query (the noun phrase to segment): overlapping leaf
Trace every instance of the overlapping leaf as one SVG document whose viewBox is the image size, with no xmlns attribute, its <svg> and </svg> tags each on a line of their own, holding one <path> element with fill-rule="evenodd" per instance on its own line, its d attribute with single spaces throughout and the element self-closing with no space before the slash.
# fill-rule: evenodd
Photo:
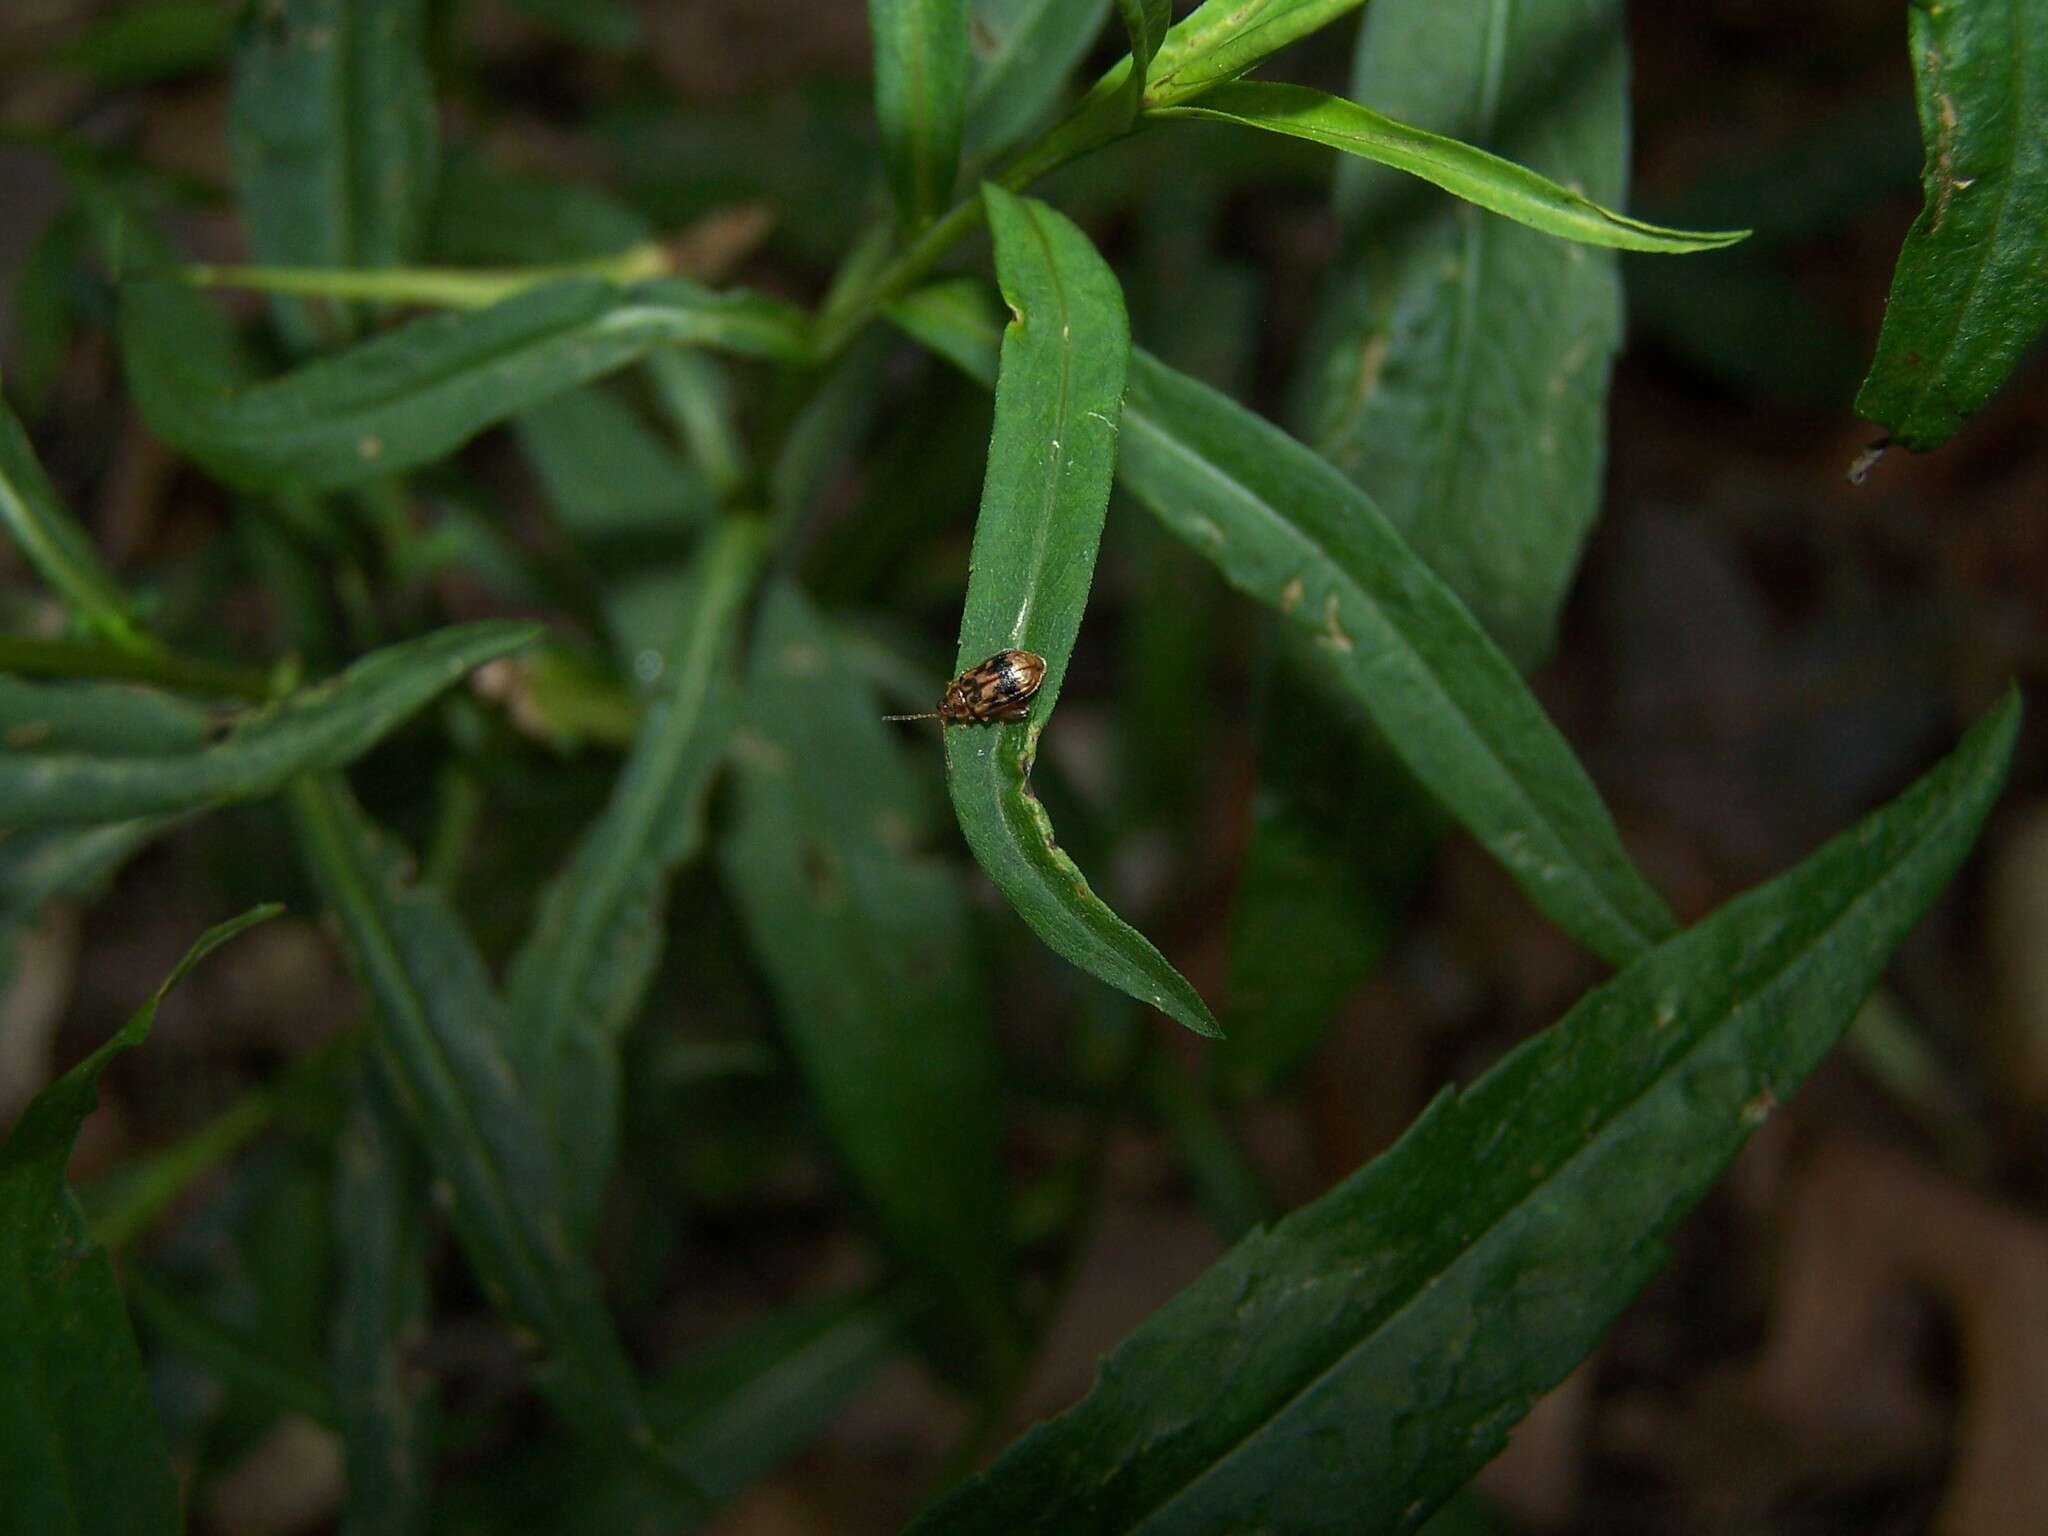
<svg viewBox="0 0 2048 1536">
<path fill-rule="evenodd" d="M 913 227 L 932 216 L 951 195 L 957 172 L 965 118 L 969 71 L 968 0 L 868 0 L 874 46 L 876 110 L 881 129 L 885 162 L 902 221 Z"/>
<path fill-rule="evenodd" d="M 1502 1446 L 1537 1394 L 1561 1380 L 1664 1259 L 1663 1239 L 1772 1108 L 1791 1094 L 1846 1028 L 1892 952 L 1962 862 L 2003 780 L 2019 721 L 2015 697 L 1971 730 L 1953 757 L 1904 795 L 1785 875 L 1648 953 L 1461 1094 L 1443 1094 L 1393 1149 L 1269 1231 L 1253 1234 L 1122 1343 L 1082 1405 L 1031 1432 L 991 1468 L 916 1523 L 912 1532 L 1197 1532 L 1239 1528 L 1311 1532 L 1412 1530 Z"/>
</svg>

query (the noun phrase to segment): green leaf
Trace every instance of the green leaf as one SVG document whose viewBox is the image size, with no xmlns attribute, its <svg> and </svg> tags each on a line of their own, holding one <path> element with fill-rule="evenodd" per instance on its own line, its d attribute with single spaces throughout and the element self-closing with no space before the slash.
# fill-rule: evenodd
<svg viewBox="0 0 2048 1536">
<path fill-rule="evenodd" d="M 452 627 L 374 652 L 338 676 L 245 715 L 220 734 L 206 712 L 154 695 L 103 685 L 34 685 L 0 677 L 0 733 L 10 745 L 0 753 L 0 805 L 14 825 L 114 822 L 265 796 L 302 771 L 339 767 L 361 755 L 428 702 L 482 663 L 528 644 L 541 631 L 531 624 L 494 621 Z M 145 716 L 154 723 L 148 732 L 134 728 Z"/>
<path fill-rule="evenodd" d="M 782 1024 L 834 1147 L 890 1246 L 946 1309 L 947 1339 L 992 1366 L 1014 1340 L 1005 1204 L 996 1153 L 998 1091 L 993 1047 L 975 984 L 966 908 L 953 875 L 915 847 L 937 812 L 866 689 L 851 684 L 837 663 L 833 634 L 791 585 L 777 584 L 765 597 L 747 689 L 744 731 L 735 749 L 735 813 L 720 848 L 723 872 L 778 1001 Z"/>
<path fill-rule="evenodd" d="M 1116 7 L 1131 45 L 1129 74 L 1122 88 L 1125 104 L 1126 121 L 1135 121 L 1145 94 L 1148 74 L 1171 18 L 1171 0 L 1116 0 Z"/>
<path fill-rule="evenodd" d="M 702 351 L 664 348 L 651 354 L 643 368 L 653 394 L 686 445 L 689 461 L 721 503 L 735 498 L 744 489 L 752 472 L 749 454 L 737 420 L 731 380 L 723 360 Z"/>
<path fill-rule="evenodd" d="M 1228 1036 L 1211 1061 L 1212 1070 L 1233 1093 L 1247 1094 L 1277 1087 L 1305 1064 L 1342 999 L 1373 969 L 1392 940 L 1446 830 L 1443 815 L 1387 749 L 1360 700 L 1304 633 L 1284 629 L 1268 661 L 1259 724 L 1258 782 L 1253 799 L 1250 840 L 1237 890 L 1230 942 Z"/>
<path fill-rule="evenodd" d="M 1672 930 L 1672 918 L 1632 865 L 1586 773 L 1514 669 L 1457 599 L 1400 538 L 1370 500 L 1315 454 L 1251 412 L 1136 349 L 1133 354 L 1117 465 L 1121 484 L 1243 592 L 1274 607 L 1322 648 L 1339 676 L 1416 778 L 1504 865 L 1540 911 L 1596 953 L 1619 965 Z M 958 284 L 914 295 L 890 313 L 909 333 L 986 379 L 989 329 Z"/>
<path fill-rule="evenodd" d="M 701 1514 L 705 1498 L 657 1444 L 634 1378 L 604 1302 L 599 1276 L 570 1240 L 559 1169 L 534 1104 L 522 1091 L 505 1051 L 508 1015 L 460 921 L 437 892 L 406 880 L 404 854 L 381 837 L 337 779 L 307 776 L 294 780 L 288 796 L 303 856 L 337 920 L 378 1017 L 377 1052 L 386 1078 L 436 1174 L 449 1190 L 449 1218 L 492 1304 L 539 1342 L 541 1384 L 579 1434 L 634 1458 L 662 1476 L 679 1505 Z"/>
<path fill-rule="evenodd" d="M 332 1213 L 341 1275 L 334 1313 L 333 1373 L 336 1416 L 344 1438 L 348 1494 L 341 1530 L 348 1536 L 406 1536 L 424 1528 L 432 1468 L 433 1412 L 409 1355 L 426 1335 L 429 1314 L 427 1188 L 421 1161 L 381 1080 L 363 1071 L 348 1124 L 337 1146 L 338 1172 Z"/>
<path fill-rule="evenodd" d="M 874 48 L 876 111 L 881 130 L 885 162 L 902 224 L 913 228 L 925 222 L 950 199 L 957 174 L 965 117 L 969 71 L 968 0 L 869 0 L 868 9 Z"/>
<path fill-rule="evenodd" d="M 145 0 L 93 22 L 70 41 L 50 51 L 47 61 L 58 68 L 79 72 L 108 85 L 142 85 L 188 74 L 213 66 L 229 50 L 234 18 L 231 9 L 213 0 Z"/>
<path fill-rule="evenodd" d="M 558 1153 L 570 1232 L 588 1237 L 619 1137 L 619 1042 L 639 1010 L 660 959 L 669 880 L 702 846 L 706 802 L 732 726 L 728 676 L 740 617 L 766 549 L 760 522 L 732 517 L 711 535 L 670 618 L 670 635 L 655 653 L 663 664 L 657 692 L 608 804 L 580 841 L 566 869 L 542 891 L 530 936 L 509 971 L 507 1049 Z"/>
<path fill-rule="evenodd" d="M 451 152 L 440 168 L 427 248 L 429 260 L 443 266 L 547 265 L 612 255 L 648 241 L 655 233 L 646 216 L 603 188 L 587 182 L 557 180 L 498 169 L 478 154 Z"/>
<path fill-rule="evenodd" d="M 178 1491 L 111 1262 L 92 1239 L 64 1176 L 80 1126 L 97 1104 L 99 1076 L 112 1057 L 146 1039 L 163 996 L 211 950 L 282 909 L 265 905 L 207 931 L 141 1009 L 116 1035 L 31 1100 L 0 1150 L 0 1310 L 9 1320 L 0 1331 L 0 1487 L 7 1489 L 9 1523 L 24 1531 L 85 1536 L 116 1532 L 172 1536 L 181 1529 Z"/>
<path fill-rule="evenodd" d="M 1205 1036 L 1219 1031 L 1197 991 L 1143 938 L 1092 892 L 1075 864 L 1055 843 L 1049 818 L 1028 784 L 1039 738 L 1056 703 L 1086 604 L 1117 454 L 1117 423 L 1124 389 L 1128 334 L 1121 289 L 1086 237 L 1055 210 L 990 186 L 984 188 L 1002 290 L 1014 318 L 1003 334 L 992 438 L 957 652 L 960 670 L 1008 647 L 1042 656 L 1047 671 L 1023 724 L 943 726 L 949 783 L 957 818 L 975 857 L 1004 896 L 1049 947 L 1076 965 Z"/>
<path fill-rule="evenodd" d="M 970 21 L 971 77 L 967 98 L 964 155 L 970 165 L 981 163 L 1014 145 L 1047 116 L 1098 34 L 1109 8 L 1109 0 L 974 0 Z"/>
<path fill-rule="evenodd" d="M 1410 178 L 1372 162 L 1347 158 L 1337 169 L 1348 251 L 1325 308 L 1315 359 L 1302 378 L 1304 439 L 1359 484 L 1519 666 L 1528 667 L 1551 650 L 1559 610 L 1598 509 L 1603 477 L 1607 386 L 1623 323 L 1618 257 L 1561 243 L 1524 226 L 1480 216 L 1470 205 L 1418 196 Z M 1423 0 L 1378 0 L 1364 20 L 1350 93 L 1418 126 L 1519 162 L 1599 203 L 1626 194 L 1627 63 L 1619 0 L 1540 0 L 1446 8 Z"/>
<path fill-rule="evenodd" d="M 1993 395 L 2048 319 L 2048 48 L 2048 0 L 1916 0 L 1909 8 L 1909 37 L 1925 156 L 1924 205 L 1901 248 L 1872 368 L 1857 397 L 1856 409 L 1917 451 L 1940 446 Z"/>
<path fill-rule="evenodd" d="M 1453 139 L 1407 125 L 1358 104 L 1305 87 L 1271 82 L 1240 82 L 1216 86 L 1192 104 L 1146 108 L 1151 116 L 1201 118 L 1265 129 L 1325 145 L 1415 175 L 1481 207 L 1554 236 L 1591 245 L 1652 252 L 1687 253 L 1721 248 L 1745 237 L 1748 231 L 1690 232 L 1664 228 L 1616 213 L 1532 170 Z"/>
<path fill-rule="evenodd" d="M 1207 0 L 1168 32 L 1149 70 L 1142 106 L 1148 110 L 1176 105 L 1251 70 L 1267 57 L 1356 9 L 1363 0 Z"/>
<path fill-rule="evenodd" d="M 228 126 L 251 258 L 261 266 L 368 268 L 402 265 L 418 256 L 433 197 L 439 137 L 432 85 L 425 63 L 426 12 L 425 0 L 266 0 L 240 29 Z M 286 334 L 302 351 L 325 339 L 349 339 L 358 328 L 344 310 L 323 325 L 303 306 L 284 302 L 277 311 Z"/>
<path fill-rule="evenodd" d="M 917 1522 L 913 1532 L 1410 1531 L 1497 1451 L 1536 1395 L 1562 1379 L 1664 1260 L 1663 1240 L 1767 1114 L 1794 1091 L 1848 1025 L 1890 955 L 1962 861 L 2004 777 L 2020 714 L 2011 696 L 1927 779 L 1793 870 L 1648 953 L 1460 1095 L 1441 1095 L 1395 1148 L 1268 1232 L 1254 1234 L 1132 1334 L 1103 1365 L 1096 1390 L 1077 1408 L 1029 1433 L 990 1470 Z"/>
<path fill-rule="evenodd" d="M 337 1421 L 336 1404 L 325 1380 L 308 1360 L 283 1358 L 272 1339 L 222 1320 L 196 1299 L 153 1278 L 141 1264 L 131 1264 L 122 1278 L 128 1299 L 155 1356 L 162 1347 L 189 1360 L 221 1385 L 254 1398 L 266 1410 L 293 1411 L 331 1428 Z"/>
<path fill-rule="evenodd" d="M 146 422 L 168 445 L 196 459 L 219 477 L 244 489 L 332 490 L 399 473 L 452 451 L 486 428 L 559 393 L 613 372 L 663 345 L 700 345 L 794 363 L 806 357 L 806 321 L 800 313 L 779 301 L 735 292 L 713 292 L 681 279 L 660 279 L 621 289 L 594 279 L 567 279 L 531 290 L 484 309 L 429 316 L 262 384 L 226 389 L 211 370 L 194 367 L 184 353 L 193 329 L 177 306 L 191 297 L 158 283 L 131 283 L 124 292 L 122 332 L 130 384 Z"/>
<path fill-rule="evenodd" d="M 76 623 L 128 649 L 149 649 L 152 645 L 137 626 L 130 604 L 99 556 L 89 536 L 62 504 L 42 468 L 22 424 L 4 399 L 0 399 L 0 526 L 45 582 L 61 597 Z"/>
<path fill-rule="evenodd" d="M 516 439 L 538 476 L 560 524 L 601 582 L 604 617 L 616 653 L 636 683 L 658 675 L 676 631 L 675 616 L 689 546 L 709 522 L 715 507 L 708 487 L 627 404 L 600 387 L 588 386 L 556 396 L 516 418 Z"/>
</svg>

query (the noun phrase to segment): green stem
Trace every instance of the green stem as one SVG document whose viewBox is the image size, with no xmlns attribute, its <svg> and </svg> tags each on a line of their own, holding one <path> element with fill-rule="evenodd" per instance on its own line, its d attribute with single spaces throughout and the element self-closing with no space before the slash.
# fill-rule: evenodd
<svg viewBox="0 0 2048 1536">
<path fill-rule="evenodd" d="M 87 642 L 41 640 L 26 637 L 0 636 L 0 672 L 62 678 L 92 678 L 153 684 L 180 692 L 212 697 L 230 697 L 264 701 L 274 696 L 271 680 L 264 672 L 239 665 L 157 651 L 138 651 Z"/>
<path fill-rule="evenodd" d="M 657 242 L 643 242 L 620 252 L 581 261 L 492 269 L 385 268 L 345 269 L 249 266 L 189 265 L 175 269 L 175 276 L 195 286 L 237 288 L 283 295 L 424 305 L 463 309 L 483 308 L 548 281 L 572 277 L 595 277 L 621 285 L 674 274 L 674 264 L 667 250 Z"/>
</svg>

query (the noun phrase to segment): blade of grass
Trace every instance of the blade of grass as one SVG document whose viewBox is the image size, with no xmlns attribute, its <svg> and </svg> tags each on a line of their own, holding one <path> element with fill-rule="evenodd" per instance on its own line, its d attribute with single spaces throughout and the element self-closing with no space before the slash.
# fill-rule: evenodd
<svg viewBox="0 0 2048 1536">
<path fill-rule="evenodd" d="M 1120 287 L 1084 235 L 1053 209 L 985 187 L 1000 282 L 1014 318 L 1004 332 L 988 467 L 974 541 L 957 658 L 961 671 L 1004 648 L 1022 648 L 1044 658 L 1046 672 L 1023 723 L 943 726 L 949 785 L 961 829 L 983 870 L 1041 939 L 1067 960 L 1203 1035 L 1219 1033 L 1200 995 L 1153 947 L 1093 893 L 1073 861 L 1055 844 L 1049 818 L 1028 785 L 1039 738 L 1054 708 L 1086 605 L 1116 457 L 1129 337 Z"/>
<path fill-rule="evenodd" d="M 1900 251 L 1873 363 L 1855 402 L 1858 413 L 1885 426 L 1907 447 L 1922 451 L 1941 445 L 1998 389 L 2048 319 L 2048 134 L 2048 0 L 1950 0 L 1908 6 L 1910 52 L 1926 159 L 1923 174 L 1925 202 Z"/>
<path fill-rule="evenodd" d="M 506 1047 L 544 1122 L 561 1164 L 568 1230 L 587 1239 L 617 1150 L 620 1040 L 638 1012 L 661 956 L 669 881 L 703 846 L 705 808 L 713 777 L 725 754 L 731 726 L 728 680 L 740 619 L 765 553 L 765 533 L 758 519 L 732 517 L 722 523 L 699 555 L 671 623 L 674 640 L 661 648 L 666 667 L 652 705 L 605 810 L 580 841 L 565 870 L 541 892 L 531 933 L 509 969 Z"/>
<path fill-rule="evenodd" d="M 1148 115 L 1161 118 L 1194 117 L 1268 130 L 1315 142 L 1407 172 L 1490 211 L 1551 235 L 1590 245 L 1649 252 L 1682 254 L 1718 249 L 1744 239 L 1749 231 L 1692 232 L 1669 229 L 1619 214 L 1527 168 L 1458 141 L 1402 123 L 1359 104 L 1305 87 L 1280 83 L 1246 81 L 1216 86 L 1191 103 L 1163 108 L 1148 106 Z"/>
<path fill-rule="evenodd" d="M 114 1056 L 147 1039 L 162 998 L 210 951 L 282 909 L 265 905 L 205 932 L 156 992 L 117 1034 L 32 1099 L 0 1148 L 0 1311 L 9 1321 L 0 1331 L 0 1487 L 6 1488 L 10 1520 L 22 1529 L 58 1535 L 117 1532 L 172 1536 L 182 1528 L 178 1490 L 110 1259 L 89 1235 L 83 1214 L 65 1182 L 66 1169 L 81 1125 L 97 1104 L 99 1076 Z"/>
<path fill-rule="evenodd" d="M 1783 876 L 1649 952 L 1462 1094 L 1442 1094 L 1396 1147 L 1269 1231 L 1255 1233 L 1137 1330 L 1104 1362 L 1096 1389 L 1080 1406 L 1029 1433 L 986 1473 L 918 1520 L 912 1532 L 1189 1532 L 1221 1529 L 1410 1532 L 1499 1449 L 1537 1394 L 1563 1378 L 1664 1260 L 1664 1239 L 1755 1129 L 1833 1047 L 1894 950 L 1960 865 L 2001 786 L 2017 732 L 2019 704 L 2011 695 L 1967 735 L 1953 756 L 1905 794 Z"/>
<path fill-rule="evenodd" d="M 492 621 L 449 628 L 372 653 L 338 676 L 246 715 L 218 734 L 207 714 L 161 697 L 103 685 L 29 685 L 0 677 L 0 722 L 12 747 L 0 755 L 0 801 L 9 822 L 19 825 L 106 823 L 177 812 L 272 794 L 299 772 L 343 765 L 361 754 L 481 663 L 519 648 L 539 635 L 537 625 Z M 148 700 L 175 733 L 147 739 L 133 729 L 137 706 Z"/>
</svg>

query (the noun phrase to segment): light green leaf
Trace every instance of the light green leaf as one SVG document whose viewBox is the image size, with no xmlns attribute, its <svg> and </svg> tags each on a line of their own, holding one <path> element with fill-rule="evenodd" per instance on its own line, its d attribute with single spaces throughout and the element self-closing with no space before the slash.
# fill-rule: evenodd
<svg viewBox="0 0 2048 1536">
<path fill-rule="evenodd" d="M 867 690 L 851 683 L 837 663 L 834 635 L 793 587 L 785 583 L 766 595 L 748 682 L 744 731 L 735 748 L 735 812 L 720 849 L 724 876 L 779 1004 L 782 1025 L 836 1151 L 890 1246 L 944 1308 L 945 1342 L 986 1369 L 1015 1343 L 1005 1205 L 996 1152 L 998 1090 L 993 1046 L 976 988 L 966 910 L 952 873 L 916 849 L 937 812 Z"/>
<path fill-rule="evenodd" d="M 1687 253 L 1716 249 L 1745 238 L 1747 231 L 1691 232 L 1667 229 L 1611 211 L 1529 169 L 1463 143 L 1401 123 L 1361 105 L 1305 87 L 1271 82 L 1240 82 L 1216 86 L 1191 104 L 1146 110 L 1160 118 L 1193 117 L 1261 128 L 1332 147 L 1415 175 L 1481 207 L 1554 236 L 1591 245 L 1652 252 Z"/>
<path fill-rule="evenodd" d="M 1456 591 L 1510 658 L 1525 669 L 1550 651 L 1558 613 L 1598 509 L 1603 476 L 1607 384 L 1623 323 L 1618 257 L 1560 242 L 1523 225 L 1484 217 L 1468 204 L 1421 196 L 1403 173 L 1350 157 L 1337 168 L 1347 245 L 1299 391 L 1302 437 L 1369 493 L 1420 556 Z M 1627 63 L 1619 0 L 1497 0 L 1453 8 L 1418 0 L 1378 0 L 1363 21 L 1351 95 L 1407 122 L 1504 156 L 1604 204 L 1627 191 Z"/>
<path fill-rule="evenodd" d="M 32 1099 L 0 1149 L 0 1314 L 9 1319 L 0 1332 L 0 1486 L 6 1489 L 9 1523 L 22 1531 L 74 1536 L 174 1536 L 181 1528 L 178 1491 L 111 1262 L 92 1238 L 64 1176 L 80 1126 L 97 1104 L 99 1075 L 114 1056 L 146 1039 L 163 996 L 215 947 L 282 910 L 265 905 L 205 932 L 142 1009 L 112 1038 Z"/>
<path fill-rule="evenodd" d="M 1504 865 L 1538 909 L 1591 950 L 1619 965 L 1672 930 L 1672 918 L 1632 864 L 1592 783 L 1514 669 L 1457 599 L 1402 541 L 1369 499 L 1311 451 L 1228 398 L 1166 368 L 1141 349 L 1133 353 L 1117 467 L 1122 485 L 1217 568 L 1234 587 L 1272 606 L 1322 648 L 1337 674 L 1417 779 Z M 985 380 L 990 329 L 960 285 L 921 292 L 889 312 L 907 331 Z"/>
<path fill-rule="evenodd" d="M 22 424 L 4 400 L 0 398 L 0 527 L 47 584 L 62 598 L 73 618 L 82 626 L 131 651 L 153 647 L 137 625 L 131 606 L 94 548 L 89 536 L 62 504 L 42 468 Z"/>
<path fill-rule="evenodd" d="M 1855 403 L 1859 413 L 1888 427 L 1898 440 L 1917 451 L 1940 446 L 1993 395 L 2048 320 L 2048 0 L 1916 0 L 1908 8 L 1910 48 L 1923 142 L 1925 202 L 1900 251 L 1874 361 Z"/>
<path fill-rule="evenodd" d="M 925 222 L 950 199 L 957 175 L 968 91 L 968 0 L 869 0 L 868 8 L 874 48 L 876 112 L 881 131 L 886 166 L 902 223 L 913 228 Z"/>
<path fill-rule="evenodd" d="M 1564 1377 L 1665 1259 L 1663 1239 L 1772 1109 L 1790 1095 L 1844 1031 L 1890 955 L 1962 862 L 2003 780 L 2020 716 L 2013 696 L 1968 734 L 1954 756 L 1899 799 L 1783 876 L 1651 951 L 1463 1093 L 1441 1095 L 1393 1149 L 1269 1231 L 1252 1235 L 1121 1344 L 1083 1404 L 1028 1434 L 989 1470 L 913 1525 L 914 1534 L 1005 1532 L 1411 1531 L 1496 1452 L 1537 1395 Z"/>
<path fill-rule="evenodd" d="M 1049 818 L 1028 782 L 1039 739 L 1055 705 L 1086 606 L 1115 459 L 1129 337 L 1120 287 L 1084 234 L 1044 204 L 989 187 L 985 190 L 999 276 L 1013 318 L 1003 335 L 993 437 L 974 541 L 957 663 L 962 670 L 1005 648 L 1021 648 L 1043 657 L 1047 671 L 1023 724 L 943 726 L 949 783 L 958 820 L 976 859 L 999 889 L 1049 947 L 1076 965 L 1201 1034 L 1218 1034 L 1213 1017 L 1195 989 L 1143 938 L 1093 893 L 1072 860 L 1056 845 Z"/>
<path fill-rule="evenodd" d="M 1145 93 L 1148 74 L 1171 17 L 1171 0 L 1116 0 L 1116 6 L 1131 45 L 1129 74 L 1122 89 L 1126 102 L 1127 121 L 1134 121 Z"/>
<path fill-rule="evenodd" d="M 539 1378 L 565 1419 L 587 1439 L 638 1461 L 663 1479 L 681 1512 L 703 1513 L 707 1501 L 657 1442 L 604 1300 L 599 1275 L 570 1239 L 559 1169 L 534 1104 L 522 1091 L 503 1047 L 509 1026 L 506 1011 L 460 921 L 436 891 L 407 881 L 403 853 L 382 838 L 337 779 L 308 775 L 293 781 L 288 797 L 303 857 L 339 924 L 364 987 L 378 1011 L 376 1049 L 386 1078 L 439 1179 L 449 1190 L 449 1217 L 489 1299 L 512 1323 L 532 1333 L 542 1353 Z"/>
<path fill-rule="evenodd" d="M 422 0 L 267 0 L 242 26 L 237 43 L 229 132 L 251 258 L 262 266 L 368 268 L 402 265 L 419 255 L 433 196 L 439 136 L 431 81 L 425 64 L 426 7 Z M 304 306 L 281 302 L 277 312 L 286 334 L 301 349 L 354 336 L 358 327 L 347 311 L 333 312 L 324 323 Z"/>
<path fill-rule="evenodd" d="M 719 501 L 729 501 L 740 493 L 752 473 L 749 453 L 739 427 L 731 379 L 723 360 L 701 350 L 663 349 L 651 353 L 643 368 L 652 392 L 686 445 L 689 464 L 703 478 Z"/>
<path fill-rule="evenodd" d="M 639 1010 L 661 956 L 669 881 L 703 844 L 705 804 L 731 730 L 730 662 L 741 615 L 766 548 L 759 520 L 730 518 L 710 536 L 670 617 L 670 637 L 654 652 L 664 663 L 651 706 L 606 808 L 582 838 L 566 869 L 541 893 L 531 933 L 509 971 L 507 1049 L 558 1153 L 570 1231 L 587 1238 L 614 1159 L 618 1134 L 620 1040 Z"/>
<path fill-rule="evenodd" d="M 425 704 L 485 661 L 525 646 L 540 633 L 535 625 L 493 621 L 452 627 L 375 652 L 340 675 L 236 719 L 221 733 L 206 712 L 163 697 L 108 685 L 37 685 L 0 676 L 0 730 L 10 745 L 0 753 L 0 806 L 10 824 L 116 822 L 265 796 L 301 772 L 342 766 L 368 750 Z M 154 725 L 146 732 L 134 728 L 146 713 Z"/>
<path fill-rule="evenodd" d="M 349 350 L 248 388 L 224 388 L 211 369 L 195 368 L 183 352 L 193 328 L 178 303 L 191 297 L 160 283 L 131 283 L 124 292 L 122 335 L 131 388 L 147 423 L 168 445 L 196 459 L 218 476 L 245 489 L 335 490 L 408 470 L 452 451 L 486 428 L 557 394 L 613 372 L 663 345 L 697 345 L 795 363 L 807 355 L 805 318 L 782 302 L 742 293 L 714 292 L 673 277 L 620 288 L 592 279 L 560 280 L 483 309 L 420 318 Z"/>
<path fill-rule="evenodd" d="M 964 154 L 971 167 L 1013 146 L 1045 118 L 1101 30 L 1110 0 L 974 0 L 970 18 L 971 76 L 967 100 Z"/>
<path fill-rule="evenodd" d="M 1169 31 L 1150 68 L 1142 105 L 1147 110 L 1175 106 L 1245 73 L 1276 52 L 1356 9 L 1363 0 L 1207 0 Z"/>
</svg>

